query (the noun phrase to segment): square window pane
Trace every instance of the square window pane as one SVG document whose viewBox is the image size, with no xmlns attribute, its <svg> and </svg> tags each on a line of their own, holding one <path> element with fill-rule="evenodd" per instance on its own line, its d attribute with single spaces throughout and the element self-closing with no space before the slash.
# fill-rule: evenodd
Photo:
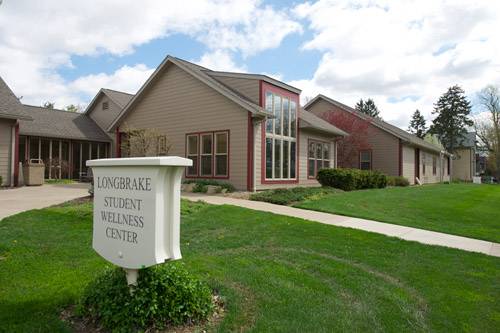
<svg viewBox="0 0 500 333">
<path fill-rule="evenodd" d="M 275 134 L 281 134 L 282 118 L 282 109 L 281 97 L 275 95 L 274 98 L 274 110 L 275 120 L 274 118 L 275 126 Z"/>
<path fill-rule="evenodd" d="M 270 92 L 266 92 L 266 99 L 265 104 L 266 102 L 265 109 L 270 113 L 274 112 L 273 111 L 273 94 Z"/>
<path fill-rule="evenodd" d="M 217 133 L 216 136 L 216 150 L 215 152 L 216 154 L 225 153 L 223 154 L 227 153 L 228 141 L 228 137 L 227 139 L 228 133 Z"/>
<path fill-rule="evenodd" d="M 316 172 L 322 169 L 323 168 L 322 161 L 323 160 L 316 160 Z"/>
<path fill-rule="evenodd" d="M 323 144 L 319 143 L 317 144 L 316 145 L 316 158 L 318 159 L 322 159 L 322 145 Z"/>
<path fill-rule="evenodd" d="M 292 137 L 296 137 L 297 118 L 297 110 L 296 103 L 293 101 L 291 101 L 290 104 L 290 115 L 291 131 L 290 136 Z"/>
<path fill-rule="evenodd" d="M 290 178 L 295 178 L 296 176 L 296 142 L 290 142 Z"/>
<path fill-rule="evenodd" d="M 289 123 L 290 119 L 289 104 L 289 99 L 285 98 L 283 100 L 283 135 L 285 136 L 289 136 L 289 128 L 290 124 Z"/>
<path fill-rule="evenodd" d="M 272 165 L 273 147 L 273 140 L 270 138 L 266 138 L 266 178 L 272 178 Z"/>
<path fill-rule="evenodd" d="M 309 159 L 308 162 L 308 176 L 310 177 L 314 177 L 315 175 L 315 160 L 313 159 Z"/>
<path fill-rule="evenodd" d="M 216 164 L 215 169 L 215 175 L 218 176 L 226 176 L 227 174 L 227 155 L 219 155 L 215 157 Z"/>
<path fill-rule="evenodd" d="M 330 164 L 329 161 L 323 161 L 323 168 L 330 168 Z"/>
<path fill-rule="evenodd" d="M 363 162 L 370 162 L 371 160 L 371 152 L 369 151 L 361 151 L 360 154 L 360 161 Z"/>
<path fill-rule="evenodd" d="M 288 170 L 289 166 L 289 141 L 283 141 L 283 165 L 282 178 L 289 178 L 289 174 Z"/>
<path fill-rule="evenodd" d="M 308 155 L 309 158 L 314 158 L 315 156 L 315 143 L 313 142 L 309 142 L 309 146 Z"/>
<path fill-rule="evenodd" d="M 329 151 L 330 149 L 330 145 L 325 143 L 324 145 L 323 143 L 323 159 L 328 160 L 330 159 L 330 155 Z"/>
<path fill-rule="evenodd" d="M 202 144 L 202 148 L 201 153 L 204 154 L 211 154 L 212 152 L 212 135 L 210 134 L 208 135 L 203 135 L 201 136 Z"/>
<path fill-rule="evenodd" d="M 212 174 L 212 156 L 210 155 L 208 156 L 201 156 L 201 173 L 200 171 L 201 176 L 211 176 Z"/>
<path fill-rule="evenodd" d="M 194 156 L 189 156 L 187 157 L 193 161 L 193 162 L 192 166 L 188 167 L 187 171 L 187 175 L 194 176 L 198 175 L 197 174 L 198 166 L 198 158 L 195 154 Z"/>
<path fill-rule="evenodd" d="M 196 135 L 192 135 L 194 136 L 188 136 L 188 152 L 187 150 L 188 155 L 193 154 L 198 154 L 198 136 Z"/>
<path fill-rule="evenodd" d="M 274 150 L 274 178 L 282 178 L 281 175 L 281 140 L 277 139 L 274 140 L 275 145 Z"/>
<path fill-rule="evenodd" d="M 371 168 L 370 163 L 368 162 L 361 162 L 360 165 L 361 170 L 370 170 Z"/>
</svg>

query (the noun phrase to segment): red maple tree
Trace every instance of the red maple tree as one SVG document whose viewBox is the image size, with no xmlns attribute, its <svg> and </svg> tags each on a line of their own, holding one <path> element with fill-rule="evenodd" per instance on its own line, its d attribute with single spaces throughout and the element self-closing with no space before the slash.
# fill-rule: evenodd
<svg viewBox="0 0 500 333">
<path fill-rule="evenodd" d="M 343 168 L 359 168 L 359 151 L 364 150 L 371 149 L 371 146 L 368 141 L 370 126 L 370 121 L 361 118 L 344 111 L 331 110 L 321 115 L 324 120 L 348 133 L 349 135 L 337 141 L 337 166 Z"/>
</svg>

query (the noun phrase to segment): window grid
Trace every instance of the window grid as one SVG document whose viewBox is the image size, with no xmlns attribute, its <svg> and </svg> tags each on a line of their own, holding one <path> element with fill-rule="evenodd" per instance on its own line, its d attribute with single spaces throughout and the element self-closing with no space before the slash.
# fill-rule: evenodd
<svg viewBox="0 0 500 333">
<path fill-rule="evenodd" d="M 193 160 L 193 166 L 186 169 L 186 177 L 193 178 L 229 178 L 229 130 L 222 130 L 220 131 L 186 134 L 186 157 Z M 217 174 L 217 162 L 218 158 L 222 158 L 225 157 L 225 174 Z M 220 135 L 225 135 L 225 148 L 220 151 L 217 146 L 217 140 L 221 140 Z M 196 151 L 190 151 L 189 138 L 196 138 Z M 206 160 L 209 160 L 210 168 L 210 172 L 203 173 L 203 166 L 207 167 Z M 207 146 L 203 146 L 204 142 L 209 138 L 210 142 L 209 151 Z"/>
<path fill-rule="evenodd" d="M 309 179 L 315 179 L 319 170 L 323 168 L 329 168 L 331 160 L 330 158 L 331 148 L 330 143 L 314 140 L 308 140 L 308 148 L 307 157 L 308 155 L 307 174 Z"/>
<path fill-rule="evenodd" d="M 372 170 L 372 154 L 371 150 L 361 150 L 359 153 L 359 168 L 362 170 Z"/>
<path fill-rule="evenodd" d="M 268 91 L 265 95 L 266 109 L 269 113 L 273 113 L 276 119 L 267 119 L 265 126 L 265 134 L 266 141 L 264 146 L 266 151 L 265 155 L 266 159 L 265 164 L 265 180 L 297 180 L 296 161 L 296 157 L 292 155 L 292 145 L 294 145 L 294 155 L 297 153 L 296 146 L 297 123 L 296 119 L 297 111 L 297 103 L 289 98 L 278 95 Z M 286 162 L 282 159 L 286 156 Z M 272 152 L 268 150 L 271 148 Z"/>
</svg>

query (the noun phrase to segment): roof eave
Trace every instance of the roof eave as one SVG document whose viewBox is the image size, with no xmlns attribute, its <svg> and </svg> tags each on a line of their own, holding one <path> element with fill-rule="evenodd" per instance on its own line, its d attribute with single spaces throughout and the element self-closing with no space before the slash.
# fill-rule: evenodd
<svg viewBox="0 0 500 333">
<path fill-rule="evenodd" d="M 0 113 L 0 118 L 6 119 L 19 120 L 23 120 L 32 121 L 33 119 L 32 117 L 16 114 L 12 114 Z"/>
</svg>

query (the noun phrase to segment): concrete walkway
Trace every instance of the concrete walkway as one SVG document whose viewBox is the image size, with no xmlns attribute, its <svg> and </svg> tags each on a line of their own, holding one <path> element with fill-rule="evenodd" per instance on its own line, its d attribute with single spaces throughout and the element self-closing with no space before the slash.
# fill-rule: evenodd
<svg viewBox="0 0 500 333">
<path fill-rule="evenodd" d="M 491 242 L 420 229 L 409 227 L 338 215 L 313 211 L 261 202 L 219 196 L 194 193 L 183 193 L 183 198 L 193 201 L 201 200 L 210 204 L 219 205 L 226 204 L 293 217 L 341 227 L 347 227 L 381 234 L 400 238 L 406 240 L 419 242 L 425 244 L 436 245 L 454 248 L 472 252 L 478 252 L 493 256 L 500 257 L 500 244 Z"/>
<path fill-rule="evenodd" d="M 27 210 L 38 209 L 62 203 L 66 201 L 82 197 L 89 196 L 88 191 L 89 185 L 82 183 L 77 183 L 73 184 L 48 185 L 38 186 L 26 186 L 18 188 L 0 190 L 0 220 L 8 216 L 16 214 Z"/>
</svg>

